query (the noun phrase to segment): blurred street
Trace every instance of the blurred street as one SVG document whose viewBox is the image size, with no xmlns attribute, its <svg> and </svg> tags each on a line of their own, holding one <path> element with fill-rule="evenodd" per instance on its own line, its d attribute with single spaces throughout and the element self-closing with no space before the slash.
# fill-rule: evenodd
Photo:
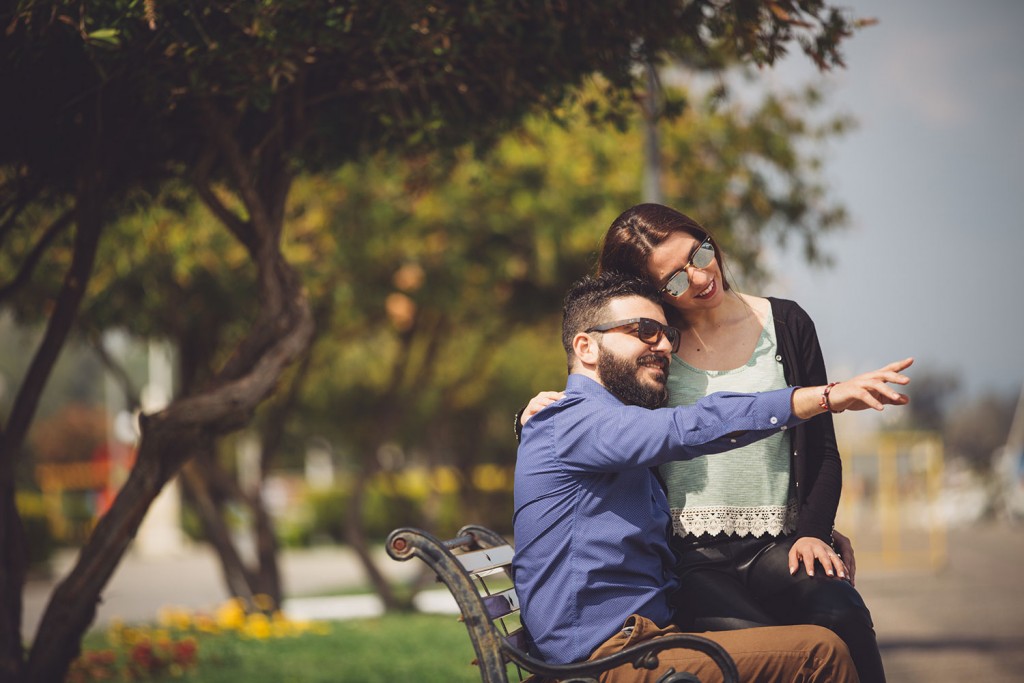
<svg viewBox="0 0 1024 683">
<path fill-rule="evenodd" d="M 873 614 L 890 683 L 977 681 L 988 683 L 1017 683 L 1024 680 L 1024 594 L 1018 578 L 1024 565 L 1024 528 L 993 522 L 949 530 L 949 562 L 941 571 L 881 571 L 860 565 L 857 583 Z M 225 598 L 215 559 L 203 548 L 183 556 L 161 560 L 129 556 L 113 577 L 98 614 L 97 627 L 118 616 L 126 621 L 153 620 L 161 606 L 172 605 L 209 610 Z M 338 618 L 367 616 L 379 612 L 375 599 L 365 596 L 348 596 L 312 599 L 304 596 L 362 586 L 363 574 L 349 550 L 321 549 L 288 552 L 282 562 L 289 600 L 285 604 L 286 613 L 298 618 Z M 31 637 L 53 583 L 34 579 L 26 591 L 25 637 Z M 446 592 L 431 591 L 420 604 L 423 609 L 444 611 L 449 604 Z M 394 576 L 407 575 L 416 568 L 384 559 Z M 60 558 L 65 569 L 72 556 Z"/>
<path fill-rule="evenodd" d="M 883 573 L 860 567 L 856 583 L 873 614 L 889 682 L 894 683 L 974 681 L 996 683 L 1017 683 L 1024 680 L 1024 591 L 1020 583 L 1021 568 L 1024 563 L 1024 527 L 998 522 L 955 528 L 949 531 L 949 562 L 941 571 Z"/>
</svg>

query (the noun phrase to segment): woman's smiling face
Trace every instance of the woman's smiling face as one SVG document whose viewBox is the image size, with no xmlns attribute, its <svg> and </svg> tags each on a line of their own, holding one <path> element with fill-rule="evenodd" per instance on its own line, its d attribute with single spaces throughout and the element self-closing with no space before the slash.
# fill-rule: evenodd
<svg viewBox="0 0 1024 683">
<path fill-rule="evenodd" d="M 671 278 L 684 269 L 690 285 L 676 297 L 665 291 L 661 292 L 665 303 L 680 311 L 718 306 L 724 294 L 720 267 L 717 258 L 713 258 L 705 267 L 701 268 L 692 263 L 695 254 L 703 242 L 687 232 L 674 232 L 652 250 L 647 262 L 647 276 L 660 289 L 665 288 Z"/>
</svg>

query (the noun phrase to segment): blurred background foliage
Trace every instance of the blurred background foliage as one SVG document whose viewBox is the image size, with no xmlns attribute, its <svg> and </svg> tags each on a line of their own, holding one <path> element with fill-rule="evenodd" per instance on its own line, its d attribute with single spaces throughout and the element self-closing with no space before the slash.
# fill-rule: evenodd
<svg viewBox="0 0 1024 683">
<path fill-rule="evenodd" d="M 538 389 L 562 387 L 566 373 L 559 338 L 561 296 L 570 281 L 593 269 L 601 235 L 618 212 L 641 200 L 643 122 L 640 113 L 596 127 L 589 112 L 602 90 L 594 84 L 551 117 L 537 116 L 484 149 L 469 146 L 407 158 L 381 153 L 331 172 L 300 175 L 289 198 L 282 251 L 301 275 L 320 319 L 307 373 L 286 416 L 282 448 L 273 465 L 282 470 L 300 470 L 310 438 L 325 439 L 341 472 L 451 467 L 462 488 L 460 511 L 448 519 L 475 518 L 506 530 L 511 520 L 507 499 L 496 505 L 471 486 L 474 469 L 485 463 L 513 466 L 512 414 Z M 179 376 L 200 383 L 225 360 L 218 355 L 252 323 L 254 272 L 245 251 L 183 186 L 169 184 L 156 195 L 135 197 L 137 209 L 113 225 L 103 241 L 77 325 L 77 367 L 62 381 L 60 372 L 48 392 L 90 404 L 102 403 L 99 354 L 135 394 L 146 381 L 144 364 L 103 352 L 102 334 L 111 329 L 129 330 L 133 340 L 163 339 L 173 343 Z M 750 107 L 729 101 L 716 88 L 675 85 L 664 92 L 679 114 L 659 123 L 666 201 L 705 223 L 724 244 L 741 287 L 756 287 L 767 273 L 761 250 L 768 241 L 796 240 L 811 262 L 825 261 L 822 237 L 845 222 L 844 208 L 831 202 L 817 172 L 828 137 L 842 134 L 851 122 L 839 118 L 812 125 L 819 96 L 814 91 L 774 95 Z M 47 270 L 35 273 L 38 284 L 6 308 L 22 328 L 42 322 L 71 250 L 55 250 Z M 46 402 L 31 447 L 44 458 L 43 442 L 76 429 L 73 411 L 45 417 L 55 406 Z M 367 531 L 379 536 L 400 520 L 366 501 Z M 32 242 L 12 240 L 0 259 L 0 274 L 12 273 L 25 255 L 16 248 Z M 338 536 L 338 520 L 320 520 L 297 537 Z M 233 470 L 235 439 L 221 440 L 222 461 Z M 425 502 L 421 498 L 392 506 L 410 511 Z M 382 448 L 393 455 L 381 463 Z M 87 386 L 73 390 L 76 377 Z"/>
<path fill-rule="evenodd" d="M 602 92 L 594 85 L 551 117 L 534 117 L 484 150 L 470 146 L 407 158 L 381 153 L 332 171 L 299 176 L 288 204 L 282 250 L 302 275 L 320 322 L 296 399 L 284 415 L 283 445 L 273 464 L 277 472 L 301 473 L 310 442 L 326 443 L 339 480 L 307 493 L 298 509 L 280 515 L 278 533 L 285 545 L 344 540 L 346 517 L 355 515 L 367 535 L 377 539 L 399 524 L 426 524 L 446 535 L 468 518 L 509 530 L 511 477 L 490 492 L 472 484 L 481 465 L 495 465 L 510 473 L 516 456 L 511 417 L 534 392 L 564 385 L 564 354 L 559 341 L 561 296 L 570 281 L 593 269 L 602 234 L 615 215 L 641 199 L 643 120 L 637 114 L 596 127 L 587 111 Z M 105 408 L 103 370 L 116 371 L 133 395 L 146 383 L 143 341 L 170 340 L 181 375 L 200 382 L 225 360 L 219 356 L 252 323 L 254 272 L 244 250 L 185 187 L 171 183 L 157 194 L 134 197 L 136 209 L 109 227 L 72 342 L 46 392 L 28 447 L 35 461 L 88 460 L 111 428 Z M 813 90 L 772 96 L 743 106 L 700 79 L 677 70 L 664 96 L 679 112 L 659 123 L 665 201 L 698 218 L 722 241 L 739 288 L 757 291 L 768 272 L 762 248 L 770 242 L 799 247 L 811 263 L 828 264 L 827 233 L 845 226 L 845 208 L 831 200 L 818 172 L 829 140 L 854 124 L 846 117 L 814 122 L 821 95 Z M 984 436 L 1005 433 L 1013 407 L 1006 397 L 986 396 L 966 414 L 947 420 L 956 377 L 918 377 L 911 421 L 918 428 L 946 429 L 952 447 L 983 468 L 996 445 Z M 58 241 L 45 268 L 35 272 L 33 287 L 6 303 L 0 337 L 0 405 L 11 398 L 2 388 L 16 384 L 24 355 L 66 268 L 71 249 Z M 14 231 L 0 258 L 0 275 L 14 274 L 32 240 Z M 129 331 L 135 344 L 112 359 L 101 338 L 111 329 Z M 373 480 L 357 512 L 350 510 L 351 480 L 363 471 Z M 236 471 L 237 438 L 220 441 L 220 460 L 229 471 Z M 422 474 L 425 487 L 401 490 L 392 479 L 401 470 Z M 20 479 L 26 489 L 36 488 L 30 468 L 22 468 Z M 195 537 L 204 535 L 193 514 L 187 527 Z M 283 418 L 265 409 L 258 420 Z"/>
</svg>

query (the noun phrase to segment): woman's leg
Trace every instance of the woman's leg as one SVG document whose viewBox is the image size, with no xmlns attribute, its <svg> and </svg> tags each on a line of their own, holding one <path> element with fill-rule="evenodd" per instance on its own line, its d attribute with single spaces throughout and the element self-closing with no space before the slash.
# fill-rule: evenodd
<svg viewBox="0 0 1024 683">
<path fill-rule="evenodd" d="M 759 542 L 746 539 L 738 539 L 706 547 L 677 548 L 678 561 L 675 570 L 680 579 L 681 586 L 671 598 L 676 614 L 676 622 L 684 631 L 722 631 L 780 625 L 780 621 L 765 610 L 737 573 L 736 567 L 757 553 Z"/>
<path fill-rule="evenodd" d="M 746 587 L 736 578 L 720 571 L 703 569 L 687 572 L 680 588 L 671 598 L 676 615 L 675 621 L 683 631 L 722 631 L 777 625 L 782 623 L 764 610 Z"/>
<path fill-rule="evenodd" d="M 820 564 L 816 565 L 815 577 L 808 576 L 802 564 L 794 575 L 789 574 L 788 552 L 795 538 L 780 541 L 760 555 L 749 571 L 747 585 L 762 606 L 783 624 L 813 624 L 827 627 L 841 637 L 847 645 L 862 681 L 882 683 L 886 680 L 870 613 L 858 591 L 847 581 L 827 576 Z"/>
</svg>

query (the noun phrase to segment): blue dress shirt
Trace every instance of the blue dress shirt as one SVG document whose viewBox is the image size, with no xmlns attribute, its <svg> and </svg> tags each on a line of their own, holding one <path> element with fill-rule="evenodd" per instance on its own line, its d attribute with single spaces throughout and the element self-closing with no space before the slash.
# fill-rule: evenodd
<svg viewBox="0 0 1024 683">
<path fill-rule="evenodd" d="M 617 632 L 632 613 L 643 615 L 663 628 L 673 617 L 668 597 L 678 584 L 671 570 L 674 560 L 668 544 L 670 516 L 666 497 L 651 468 L 663 463 L 725 451 L 803 422 L 791 411 L 792 388 L 758 394 L 719 393 L 706 397 L 693 406 L 652 410 L 624 404 L 599 383 L 581 374 L 569 375 L 565 398 L 541 410 L 524 427 L 516 465 L 514 489 L 514 529 L 516 548 L 512 574 L 521 606 L 521 616 L 538 654 L 551 664 L 586 660 L 598 646 Z"/>
</svg>

